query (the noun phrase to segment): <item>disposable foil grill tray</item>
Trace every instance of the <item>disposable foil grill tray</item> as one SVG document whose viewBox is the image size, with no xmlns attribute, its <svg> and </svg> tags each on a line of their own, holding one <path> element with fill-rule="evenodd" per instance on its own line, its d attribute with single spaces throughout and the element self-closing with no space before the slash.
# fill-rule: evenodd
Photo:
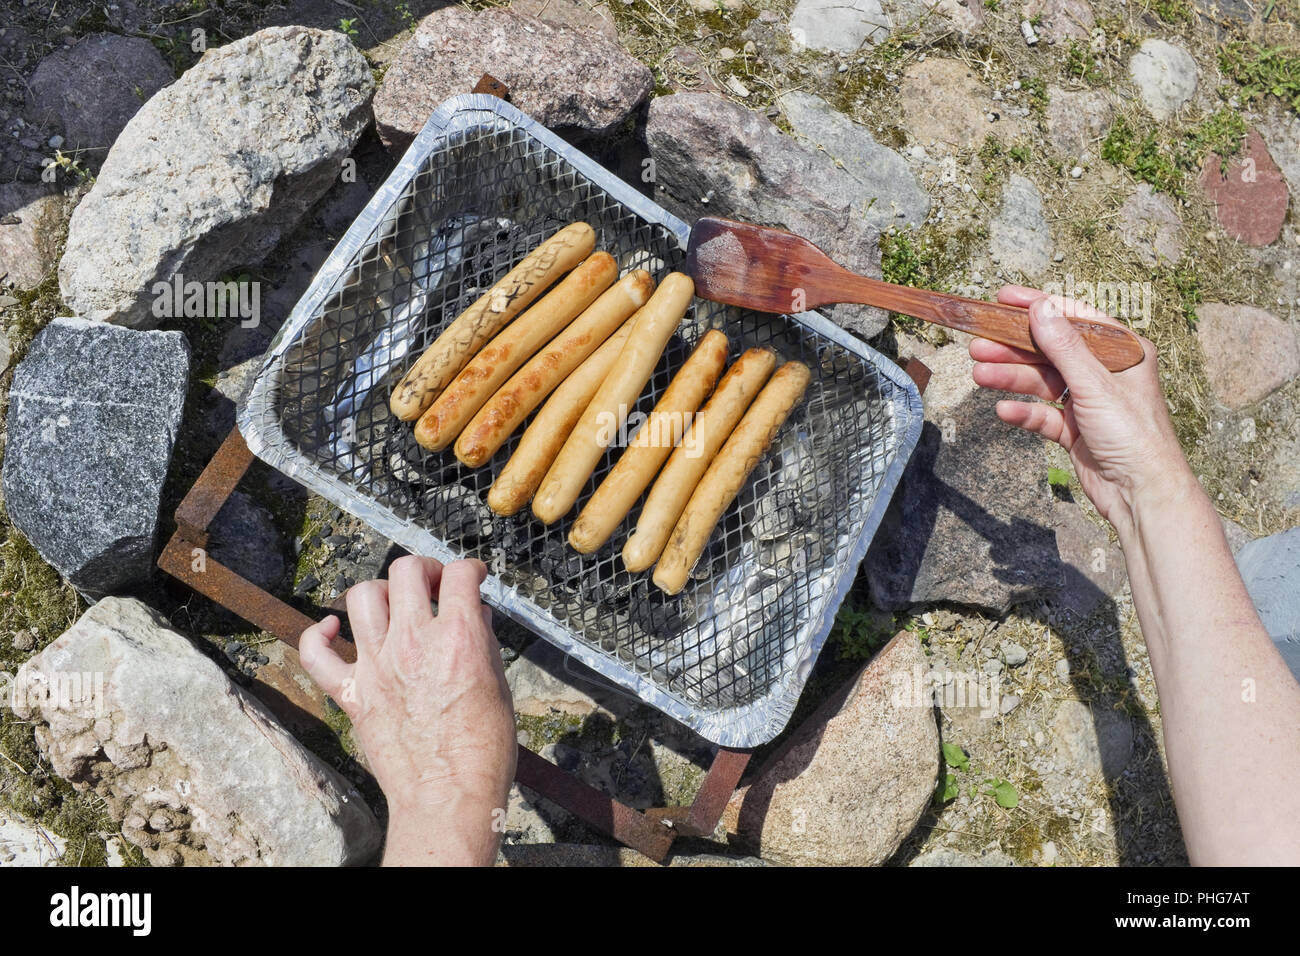
<svg viewBox="0 0 1300 956">
<path fill-rule="evenodd" d="M 570 516 L 547 528 L 524 511 L 512 518 L 499 518 L 485 505 L 489 486 L 518 443 L 519 432 L 480 470 L 462 467 L 451 452 L 427 453 L 413 439 L 413 425 L 392 418 L 386 403 L 396 381 L 440 331 L 535 246 L 569 221 L 587 221 L 623 269 L 645 267 L 659 279 L 683 263 L 688 226 L 505 102 L 491 96 L 465 95 L 444 102 L 330 256 L 276 337 L 238 419 L 252 452 L 413 552 L 440 558 L 480 557 L 491 570 L 483 592 L 489 602 L 629 692 L 724 747 L 753 747 L 777 735 L 786 723 L 920 432 L 922 413 L 918 391 L 895 365 L 815 312 L 775 317 L 696 300 L 652 377 L 636 411 L 648 412 L 701 336 L 714 327 L 727 333 L 733 361 L 746 347 L 767 346 L 814 371 L 807 395 L 716 530 L 685 590 L 673 598 L 658 592 L 647 573 L 628 574 L 618 555 L 633 527 L 638 506 L 599 552 L 584 557 L 565 543 L 573 518 L 617 457 L 617 448 L 605 457 Z"/>
</svg>

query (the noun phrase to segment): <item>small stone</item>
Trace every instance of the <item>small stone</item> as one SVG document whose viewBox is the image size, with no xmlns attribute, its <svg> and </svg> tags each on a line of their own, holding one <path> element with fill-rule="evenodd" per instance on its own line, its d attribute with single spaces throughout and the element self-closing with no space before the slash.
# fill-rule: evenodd
<svg viewBox="0 0 1300 956">
<path fill-rule="evenodd" d="M 1003 663 L 999 660 L 993 659 L 986 661 L 983 667 L 984 672 L 991 676 L 996 676 L 1000 674 L 1004 668 Z"/>
<path fill-rule="evenodd" d="M 1069 174 L 1071 179 L 1077 180 L 1082 176 L 1084 171 L 1081 166 L 1076 165 L 1070 169 Z"/>
<path fill-rule="evenodd" d="M 1007 666 L 1013 668 L 1021 666 L 1028 660 L 1028 652 L 1024 647 L 1016 643 L 1010 642 L 1005 642 L 1000 645 L 1001 655 Z"/>
<path fill-rule="evenodd" d="M 1054 669 L 1058 679 L 1064 682 L 1068 682 L 1070 678 L 1070 668 L 1068 660 L 1063 658 L 1057 661 Z"/>
<path fill-rule="evenodd" d="M 1000 703 L 1000 711 L 1003 716 L 1008 715 L 1018 707 L 1021 702 L 1021 698 L 1013 694 L 1002 695 Z"/>
<path fill-rule="evenodd" d="M 35 646 L 35 641 L 30 631 L 26 629 L 22 629 L 14 633 L 12 640 L 12 645 L 16 650 L 23 651 L 31 650 Z"/>
<path fill-rule="evenodd" d="M 994 260 L 1011 264 L 1031 278 L 1042 274 L 1049 268 L 1052 245 L 1051 233 L 1045 217 L 1041 195 L 1036 186 L 1027 178 L 1018 174 L 1012 174 L 1005 189 L 998 213 L 990 225 L 990 253 Z"/>
<path fill-rule="evenodd" d="M 1092 150 L 1112 121 L 1114 110 L 1106 95 L 1098 91 L 1071 91 L 1054 86 L 1048 88 L 1048 104 L 1046 110 L 1046 122 L 1049 142 L 1063 155 L 1069 157 L 1081 157 Z"/>
<path fill-rule="evenodd" d="M 1118 232 L 1122 240 L 1137 252 L 1143 264 L 1152 267 L 1160 262 L 1173 263 L 1180 260 L 1185 249 L 1182 224 L 1177 212 L 1169 200 L 1146 183 L 1140 183 L 1134 192 L 1118 210 Z"/>
<path fill-rule="evenodd" d="M 1022 7 L 1022 35 L 1024 35 L 1024 24 L 1034 21 L 1038 23 L 1038 33 L 1052 41 L 1070 38 L 1088 39 L 1095 24 L 1095 17 L 1088 0 L 1029 0 Z"/>
<path fill-rule="evenodd" d="M 726 61 L 733 59 L 738 55 L 735 50 L 729 47 L 723 47 L 718 50 L 717 55 L 721 60 Z"/>
<path fill-rule="evenodd" d="M 39 285 L 50 268 L 57 246 L 57 234 L 61 228 L 63 201 L 41 184 L 14 182 L 0 184 L 0 275 L 20 289 L 29 289 Z"/>
<path fill-rule="evenodd" d="M 1160 39 L 1145 40 L 1129 62 L 1130 76 L 1149 112 L 1158 120 L 1166 120 L 1192 98 L 1197 86 L 1198 69 L 1194 59 L 1183 48 Z"/>
<path fill-rule="evenodd" d="M 815 50 L 849 52 L 857 51 L 865 43 L 873 44 L 886 38 L 893 27 L 879 0 L 799 0 L 791 16 L 789 27 L 795 50 L 811 48 Z"/>
<path fill-rule="evenodd" d="M 309 574 L 303 577 L 294 590 L 295 595 L 300 596 L 304 596 L 317 589 L 320 585 L 320 579 L 314 574 Z"/>
<path fill-rule="evenodd" d="M 901 82 L 902 126 L 921 144 L 941 143 L 956 149 L 979 148 L 988 134 L 988 110 L 983 104 L 990 99 L 990 91 L 963 61 L 937 58 L 916 59 L 905 71 Z M 1019 135 L 1022 125 L 1015 119 L 1005 119 L 998 135 L 1009 141 Z"/>
</svg>

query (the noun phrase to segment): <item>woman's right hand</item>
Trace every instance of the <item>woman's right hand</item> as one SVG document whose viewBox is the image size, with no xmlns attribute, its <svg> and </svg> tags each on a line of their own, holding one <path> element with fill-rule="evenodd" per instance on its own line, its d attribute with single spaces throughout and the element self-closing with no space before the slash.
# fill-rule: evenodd
<svg viewBox="0 0 1300 956">
<path fill-rule="evenodd" d="M 1040 434 L 1066 448 L 1083 489 L 1102 515 L 1117 526 L 1129 522 L 1136 497 L 1178 485 L 1178 479 L 1192 476 L 1177 440 L 1160 387 L 1155 346 L 1141 338 L 1146 357 L 1140 365 L 1112 374 L 1097 359 L 1065 315 L 1119 325 L 1089 305 L 1020 286 L 1005 286 L 998 292 L 998 302 L 1028 307 L 1032 337 L 1043 353 L 1039 355 L 978 338 L 970 343 L 974 381 L 982 387 L 1025 394 L 1054 404 L 1069 386 L 1069 398 L 1061 408 L 1040 402 L 998 401 L 997 412 L 1002 421 Z"/>
</svg>

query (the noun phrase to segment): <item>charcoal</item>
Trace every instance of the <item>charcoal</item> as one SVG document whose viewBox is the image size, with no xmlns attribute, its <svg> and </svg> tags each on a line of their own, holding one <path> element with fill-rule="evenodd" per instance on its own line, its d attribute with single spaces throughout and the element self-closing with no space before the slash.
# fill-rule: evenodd
<svg viewBox="0 0 1300 956">
<path fill-rule="evenodd" d="M 536 560 L 539 570 L 554 582 L 572 586 L 583 572 L 581 556 L 567 546 L 562 537 L 548 536 L 542 539 L 541 550 Z"/>
<path fill-rule="evenodd" d="M 750 527 L 754 537 L 760 540 L 769 540 L 788 534 L 805 523 L 807 519 L 799 495 L 794 488 L 777 488 L 757 500 Z"/>
<path fill-rule="evenodd" d="M 460 485 L 452 485 L 426 489 L 420 500 L 421 506 L 437 533 L 446 540 L 453 542 L 464 539 L 490 535 L 493 523 L 493 515 L 484 503 L 470 490 Z"/>
<path fill-rule="evenodd" d="M 684 615 L 684 600 L 667 596 L 649 581 L 642 581 L 633 587 L 629 596 L 629 610 L 632 621 L 646 632 L 656 635 L 677 634 L 690 623 Z"/>
</svg>

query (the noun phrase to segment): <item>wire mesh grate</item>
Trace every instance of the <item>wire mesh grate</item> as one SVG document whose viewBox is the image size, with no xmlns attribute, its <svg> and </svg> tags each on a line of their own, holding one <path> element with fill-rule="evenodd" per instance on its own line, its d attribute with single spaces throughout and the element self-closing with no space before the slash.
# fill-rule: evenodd
<svg viewBox="0 0 1300 956">
<path fill-rule="evenodd" d="M 483 559 L 514 614 L 553 640 L 561 634 L 625 688 L 691 724 L 690 714 L 726 715 L 779 699 L 782 704 L 746 733 L 754 744 L 779 732 L 827 630 L 844 585 L 879 518 L 876 498 L 889 493 L 919 427 L 919 405 L 896 374 L 798 318 L 750 313 L 697 299 L 661 359 L 635 410 L 647 414 L 702 335 L 712 327 L 726 332 L 732 361 L 747 347 L 769 346 L 784 360 L 801 360 L 814 371 L 808 393 L 721 522 L 681 595 L 666 597 L 642 574 L 628 574 L 619 556 L 640 508 L 634 508 L 603 549 L 584 557 L 566 545 L 570 524 L 621 451 L 613 447 L 597 468 L 573 512 L 548 528 L 523 511 L 510 519 L 497 516 L 485 505 L 489 486 L 517 446 L 522 427 L 482 469 L 467 469 L 450 451 L 428 453 L 413 440 L 413 425 L 392 418 L 386 402 L 399 377 L 449 322 L 538 244 L 569 221 L 587 221 L 623 271 L 641 266 L 660 279 L 683 262 L 682 232 L 665 213 L 655 223 L 537 131 L 504 112 L 473 110 L 473 121 L 445 131 L 423 157 L 393 175 L 407 179 L 377 213 L 346 259 L 336 250 L 271 352 L 241 425 L 285 447 L 253 449 L 276 465 L 297 460 L 301 474 L 325 479 L 325 493 L 403 543 L 401 528 L 421 529 L 447 554 Z"/>
</svg>

